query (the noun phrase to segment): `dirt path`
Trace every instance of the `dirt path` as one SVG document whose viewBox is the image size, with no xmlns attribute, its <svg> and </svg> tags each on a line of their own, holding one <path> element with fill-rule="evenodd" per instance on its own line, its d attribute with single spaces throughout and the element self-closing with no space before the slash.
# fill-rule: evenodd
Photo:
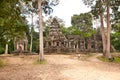
<svg viewBox="0 0 120 80">
<path fill-rule="evenodd" d="M 88 61 L 95 62 L 103 62 L 98 59 L 96 58 L 103 55 L 99 53 L 97 54 L 94 53 L 94 56 L 91 57 L 87 59 Z"/>
<path fill-rule="evenodd" d="M 44 65 L 37 65 L 33 64 L 36 59 L 37 61 L 38 57 L 37 55 L 26 56 L 22 55 L 24 56 L 16 56 L 10 57 L 6 57 L 2 60 L 6 60 L 8 63 L 8 65 L 2 68 L 0 68 L 0 80 L 120 80 L 120 64 L 111 63 L 107 63 L 99 61 L 97 61 L 96 56 L 98 55 L 92 56 L 94 57 L 87 59 L 90 61 L 83 61 L 76 59 L 78 58 L 74 59 L 70 58 L 70 55 L 46 55 L 45 57 L 48 63 Z"/>
</svg>

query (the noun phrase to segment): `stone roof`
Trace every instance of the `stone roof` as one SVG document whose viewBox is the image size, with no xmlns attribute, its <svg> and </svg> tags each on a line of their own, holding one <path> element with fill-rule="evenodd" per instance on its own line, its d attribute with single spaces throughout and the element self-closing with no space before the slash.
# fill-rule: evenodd
<svg viewBox="0 0 120 80">
<path fill-rule="evenodd" d="M 68 40 L 73 39 L 80 39 L 78 40 L 85 39 L 80 35 L 66 35 L 66 37 Z"/>
</svg>

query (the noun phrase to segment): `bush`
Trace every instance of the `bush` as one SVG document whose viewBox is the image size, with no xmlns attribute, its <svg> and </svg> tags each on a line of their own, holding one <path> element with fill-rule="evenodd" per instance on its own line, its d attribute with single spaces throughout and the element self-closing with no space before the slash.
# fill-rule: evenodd
<svg viewBox="0 0 120 80">
<path fill-rule="evenodd" d="M 98 59 L 105 62 L 109 62 L 109 59 L 108 59 L 103 56 L 99 56 Z"/>
<path fill-rule="evenodd" d="M 100 59 L 102 61 L 107 62 L 111 62 L 108 58 L 103 57 L 105 56 L 101 56 L 97 58 Z M 112 62 L 119 63 L 120 63 L 120 56 L 115 56 L 113 61 Z"/>
<path fill-rule="evenodd" d="M 1 45 L 0 47 L 0 54 L 3 54 L 4 53 L 4 49 Z"/>
</svg>

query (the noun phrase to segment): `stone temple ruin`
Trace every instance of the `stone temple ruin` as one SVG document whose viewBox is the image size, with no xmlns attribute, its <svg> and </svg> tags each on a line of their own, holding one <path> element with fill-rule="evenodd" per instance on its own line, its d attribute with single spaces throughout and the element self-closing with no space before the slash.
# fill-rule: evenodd
<svg viewBox="0 0 120 80">
<path fill-rule="evenodd" d="M 20 38 L 15 37 L 14 42 L 14 49 L 13 53 L 28 52 L 27 48 L 28 42 L 26 35 L 24 34 L 22 39 Z"/>
<path fill-rule="evenodd" d="M 44 44 L 46 46 L 44 46 L 45 48 L 44 49 L 45 53 L 59 53 L 63 52 L 61 53 L 74 52 L 78 53 L 83 52 L 101 52 L 102 50 L 102 45 L 101 40 L 102 42 L 101 35 L 99 33 L 91 36 L 92 37 L 90 37 L 86 39 L 80 35 L 64 35 L 61 30 L 60 27 L 60 26 L 56 18 L 54 18 L 52 23 L 51 24 L 50 30 L 48 35 L 46 36 Z"/>
</svg>

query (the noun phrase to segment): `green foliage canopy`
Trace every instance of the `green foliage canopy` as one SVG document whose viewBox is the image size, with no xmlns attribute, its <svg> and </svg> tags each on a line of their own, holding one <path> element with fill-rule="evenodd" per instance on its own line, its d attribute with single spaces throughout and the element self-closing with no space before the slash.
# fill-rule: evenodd
<svg viewBox="0 0 120 80">
<path fill-rule="evenodd" d="M 19 3 L 17 0 L 2 0 L 0 4 L 0 13 L 1 11 L 0 16 L 0 40 L 3 40 L 3 38 L 6 42 L 11 39 L 15 36 L 18 36 L 18 34 L 24 35 L 21 33 L 26 30 L 27 30 L 27 26 L 25 22 L 25 18 L 21 16 L 20 8 Z"/>
<path fill-rule="evenodd" d="M 79 32 L 83 37 L 88 37 L 92 36 L 92 35 L 94 31 L 93 32 L 93 28 L 92 25 L 93 27 L 92 21 L 92 17 L 91 13 L 87 12 L 89 13 L 82 13 L 79 15 L 73 15 L 71 20 L 72 26 L 76 26 L 78 28 L 76 30 L 79 30 Z M 77 32 L 78 32 L 78 31 L 77 31 Z"/>
</svg>

